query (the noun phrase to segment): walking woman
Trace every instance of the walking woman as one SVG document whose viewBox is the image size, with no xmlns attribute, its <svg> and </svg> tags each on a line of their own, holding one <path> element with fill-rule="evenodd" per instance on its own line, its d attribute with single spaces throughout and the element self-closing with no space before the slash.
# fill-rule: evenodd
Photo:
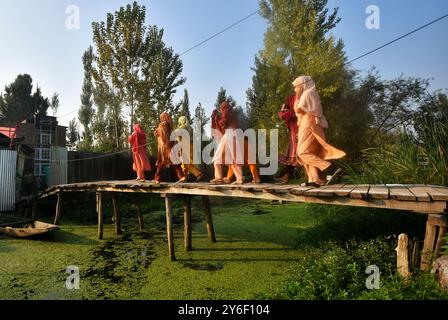
<svg viewBox="0 0 448 320">
<path fill-rule="evenodd" d="M 285 123 L 289 133 L 289 140 L 287 152 L 279 156 L 279 161 L 281 165 L 285 166 L 283 175 L 274 179 L 280 183 L 287 183 L 290 177 L 293 175 L 294 169 L 300 165 L 297 159 L 297 143 L 298 127 L 297 118 L 295 114 L 294 107 L 295 102 L 297 99 L 296 95 L 291 95 L 286 98 L 286 102 L 282 106 L 281 110 L 278 114 L 279 118 L 283 120 Z"/>
<path fill-rule="evenodd" d="M 215 176 L 216 177 L 209 182 L 216 184 L 224 183 L 222 171 L 222 165 L 225 164 L 231 166 L 236 177 L 236 181 L 232 184 L 243 184 L 242 167 L 244 160 L 244 147 L 242 139 L 238 139 L 235 131 L 238 127 L 238 120 L 232 109 L 232 108 L 228 102 L 223 102 L 220 106 L 220 116 L 214 120 L 220 131 L 223 135 L 213 158 Z"/>
<path fill-rule="evenodd" d="M 332 166 L 328 160 L 343 158 L 346 155 L 344 151 L 337 149 L 326 142 L 324 129 L 328 128 L 328 123 L 323 113 L 320 98 L 316 89 L 315 84 L 311 77 L 307 76 L 299 76 L 293 83 L 297 98 L 294 105 L 294 110 L 298 120 L 298 138 L 297 155 L 299 163 L 304 166 L 309 181 L 303 185 L 319 187 L 327 182 L 320 177 L 321 172 Z"/>
<path fill-rule="evenodd" d="M 193 174 L 198 182 L 202 179 L 203 175 L 200 170 L 193 162 L 193 146 L 190 140 L 189 145 L 190 143 L 190 149 L 188 157 L 189 163 L 185 163 L 181 153 L 180 155 L 179 155 L 182 160 L 182 169 L 185 176 L 187 177 L 189 173 Z M 182 116 L 178 118 L 178 124 L 177 129 L 181 129 L 186 130 L 190 133 L 190 137 L 191 137 L 192 131 L 189 123 L 187 117 L 183 116 Z M 180 136 L 177 138 L 179 143 L 181 143 L 182 139 Z M 183 150 L 180 151 L 183 152 Z"/>
<path fill-rule="evenodd" d="M 157 170 L 155 176 L 155 182 L 160 183 L 162 170 L 168 168 L 172 166 L 175 168 L 178 179 L 178 182 L 182 182 L 186 179 L 184 174 L 179 164 L 176 165 L 172 164 L 170 157 L 171 150 L 173 146 L 173 142 L 169 140 L 173 129 L 173 122 L 170 116 L 167 112 L 163 112 L 160 116 L 160 122 L 157 128 L 154 133 L 157 138 L 158 148 L 157 160 L 156 164 L 157 166 Z"/>
<path fill-rule="evenodd" d="M 146 147 L 147 142 L 146 141 L 146 135 L 140 124 L 134 124 L 134 131 L 130 137 L 129 135 L 128 142 L 132 145 L 133 159 L 133 169 L 137 174 L 137 178 L 136 180 L 144 182 L 145 180 L 145 171 L 151 171 L 151 166 L 147 156 Z"/>
</svg>

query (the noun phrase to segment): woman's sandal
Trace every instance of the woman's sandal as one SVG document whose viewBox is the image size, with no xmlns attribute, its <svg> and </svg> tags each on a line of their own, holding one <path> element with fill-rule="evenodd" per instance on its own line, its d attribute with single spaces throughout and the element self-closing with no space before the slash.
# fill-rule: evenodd
<svg viewBox="0 0 448 320">
<path fill-rule="evenodd" d="M 301 186 L 303 187 L 307 186 L 305 187 L 313 187 L 318 188 L 322 186 L 324 186 L 315 182 L 304 182 L 306 183 L 302 183 Z"/>
<path fill-rule="evenodd" d="M 210 180 L 210 184 L 222 184 L 224 183 L 222 179 L 215 179 L 217 178 Z"/>
</svg>

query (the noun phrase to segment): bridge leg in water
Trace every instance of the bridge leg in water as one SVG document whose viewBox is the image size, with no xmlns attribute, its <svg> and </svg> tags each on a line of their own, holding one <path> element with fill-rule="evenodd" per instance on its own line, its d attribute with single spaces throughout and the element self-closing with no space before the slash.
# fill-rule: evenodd
<svg viewBox="0 0 448 320">
<path fill-rule="evenodd" d="M 422 252 L 420 268 L 423 271 L 428 271 L 431 269 L 432 263 L 439 255 L 441 247 L 443 244 L 444 240 L 443 238 L 447 230 L 447 216 L 440 214 L 430 214 L 427 221 L 426 228 L 423 251 Z"/>
<path fill-rule="evenodd" d="M 208 235 L 209 240 L 212 242 L 216 242 L 216 240 L 214 228 L 212 218 L 210 200 L 208 196 L 204 196 L 202 197 L 204 208 L 204 212 L 206 220 L 206 224 Z"/>
<path fill-rule="evenodd" d="M 113 193 L 112 198 L 112 203 L 113 205 L 115 225 L 116 235 L 120 235 L 122 234 L 120 218 L 120 213 L 119 206 L 118 195 L 117 193 Z"/>
<path fill-rule="evenodd" d="M 173 224 L 172 203 L 172 198 L 167 194 L 165 195 L 161 195 L 165 197 L 166 217 L 167 238 L 168 242 L 168 246 L 169 254 L 171 261 L 176 261 L 175 254 L 173 235 Z"/>
<path fill-rule="evenodd" d="M 97 192 L 96 195 L 96 204 L 98 219 L 98 239 L 103 239 L 103 211 L 102 198 L 102 194 L 101 192 Z"/>
<path fill-rule="evenodd" d="M 191 196 L 187 195 L 183 197 L 184 217 L 184 247 L 187 252 L 192 250 L 192 231 L 191 210 Z"/>
<path fill-rule="evenodd" d="M 137 215 L 139 227 L 139 231 L 142 232 L 144 228 L 144 223 L 141 211 L 140 200 L 140 196 L 137 192 L 136 197 L 136 199 Z"/>
<path fill-rule="evenodd" d="M 57 225 L 59 223 L 62 211 L 62 194 L 60 191 L 57 196 L 56 212 L 55 215 L 54 224 Z"/>
</svg>

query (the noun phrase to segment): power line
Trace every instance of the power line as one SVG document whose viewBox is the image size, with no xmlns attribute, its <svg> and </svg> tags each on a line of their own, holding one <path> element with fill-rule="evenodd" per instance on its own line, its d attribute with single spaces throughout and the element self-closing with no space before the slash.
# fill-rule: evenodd
<svg viewBox="0 0 448 320">
<path fill-rule="evenodd" d="M 181 56 L 202 45 L 221 34 L 230 29 L 243 22 L 256 14 L 260 12 L 260 10 L 258 9 L 245 17 L 232 24 L 227 27 L 216 33 L 204 40 L 190 48 L 178 55 Z"/>
<path fill-rule="evenodd" d="M 382 49 L 390 45 L 411 35 L 421 30 L 426 28 L 435 23 L 443 19 L 448 17 L 448 14 L 446 14 L 442 16 L 411 31 L 403 35 L 398 37 L 393 40 L 386 43 L 355 58 L 349 61 L 341 65 L 345 66 L 354 62 L 369 55 Z M 318 78 L 330 73 L 338 68 L 338 66 L 336 66 L 331 69 L 317 77 Z M 308 82 L 313 79 L 310 79 L 300 84 L 304 84 Z"/>
<path fill-rule="evenodd" d="M 448 13 L 428 23 L 409 32 L 391 41 L 372 50 L 356 58 L 349 61 L 344 65 L 349 64 L 360 59 L 373 53 L 392 44 L 417 32 L 441 20 L 447 17 L 448 17 Z"/>
</svg>

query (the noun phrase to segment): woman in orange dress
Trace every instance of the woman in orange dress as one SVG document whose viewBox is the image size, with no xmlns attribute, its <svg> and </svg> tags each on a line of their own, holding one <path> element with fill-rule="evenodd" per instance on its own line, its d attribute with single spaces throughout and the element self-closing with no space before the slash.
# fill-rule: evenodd
<svg viewBox="0 0 448 320">
<path fill-rule="evenodd" d="M 163 112 L 160 116 L 160 122 L 157 128 L 154 133 L 157 138 L 158 148 L 157 160 L 156 164 L 157 166 L 157 170 L 155 176 L 155 182 L 158 183 L 160 182 L 162 170 L 168 168 L 172 166 L 175 168 L 178 179 L 178 182 L 182 182 L 186 179 L 184 174 L 179 164 L 172 164 L 170 156 L 171 152 L 174 142 L 169 139 L 173 130 L 173 122 L 170 115 L 166 112 Z"/>
<path fill-rule="evenodd" d="M 151 171 L 151 166 L 147 156 L 146 147 L 147 142 L 146 141 L 146 135 L 140 124 L 134 124 L 134 131 L 130 137 L 129 135 L 128 142 L 131 144 L 133 153 L 133 169 L 137 174 L 137 178 L 136 180 L 145 182 L 145 171 Z"/>
<path fill-rule="evenodd" d="M 327 182 L 320 177 L 320 173 L 332 165 L 328 160 L 343 158 L 346 155 L 344 151 L 337 149 L 326 142 L 324 129 L 328 128 L 328 123 L 323 113 L 320 98 L 316 89 L 315 84 L 311 77 L 307 76 L 301 76 L 294 80 L 293 84 L 297 98 L 294 105 L 294 110 L 298 119 L 298 137 L 297 154 L 298 162 L 304 166 L 308 178 L 308 182 L 303 184 L 309 186 L 319 186 L 323 185 Z"/>
</svg>

